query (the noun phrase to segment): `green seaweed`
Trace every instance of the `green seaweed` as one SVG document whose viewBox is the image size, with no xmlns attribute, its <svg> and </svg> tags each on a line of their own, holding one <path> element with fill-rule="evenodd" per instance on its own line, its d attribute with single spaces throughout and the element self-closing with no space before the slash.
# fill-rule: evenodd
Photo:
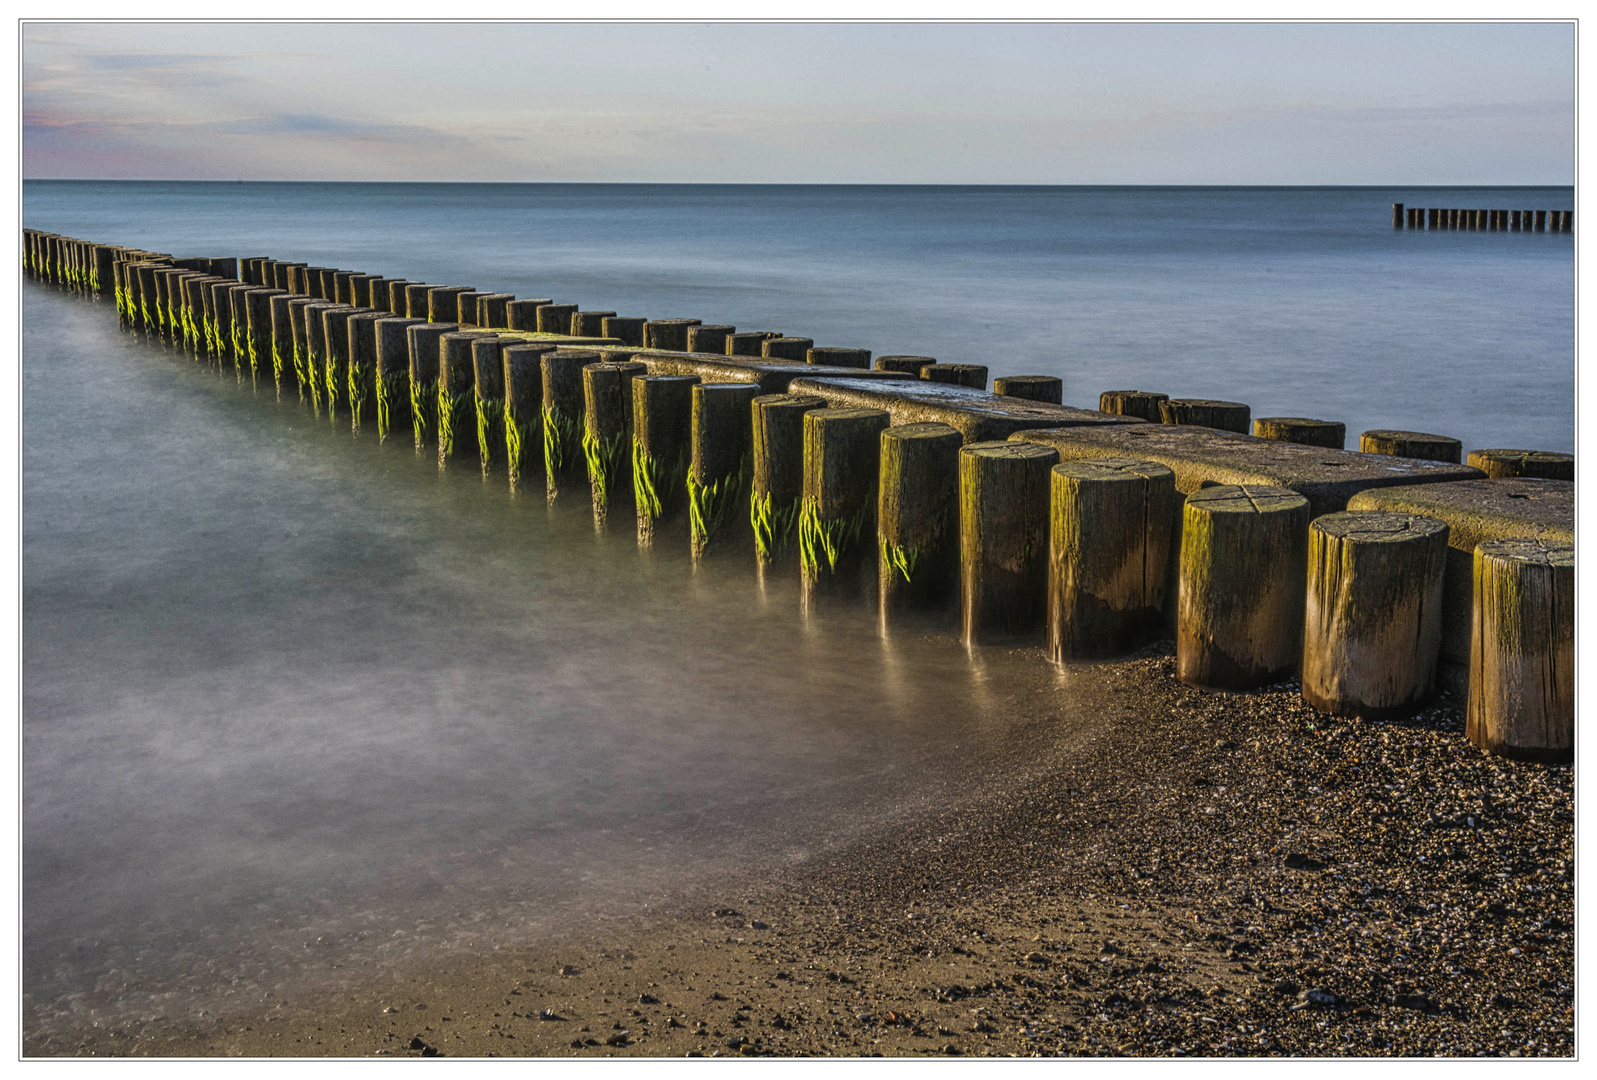
<svg viewBox="0 0 1597 1080">
<path fill-rule="evenodd" d="M 438 419 L 437 426 L 440 461 L 456 453 L 455 441 L 463 432 L 458 431 L 460 417 L 458 413 L 463 410 L 467 402 L 467 394 L 455 394 L 440 386 L 438 393 Z"/>
<path fill-rule="evenodd" d="M 701 484 L 690 472 L 686 479 L 689 501 L 690 533 L 693 550 L 698 553 L 708 548 L 725 523 L 729 509 L 746 482 L 750 471 L 751 459 L 746 453 L 736 472 L 722 476 L 709 484 Z"/>
<path fill-rule="evenodd" d="M 402 385 L 408 385 L 408 372 L 400 371 L 383 375 L 378 379 L 375 390 L 377 407 L 377 426 L 380 439 L 384 439 L 392 428 L 392 410 L 395 404 L 403 401 Z"/>
<path fill-rule="evenodd" d="M 273 372 L 275 381 L 281 382 L 285 367 L 292 364 L 292 358 L 284 356 L 279 342 L 274 338 L 272 346 Z"/>
<path fill-rule="evenodd" d="M 352 418 L 352 428 L 357 429 L 361 426 L 363 411 L 373 394 L 368 392 L 369 383 L 368 375 L 372 374 L 371 369 L 365 369 L 351 362 L 348 366 L 347 385 L 348 395 Z"/>
<path fill-rule="evenodd" d="M 568 416 L 559 409 L 545 404 L 542 411 L 543 423 L 543 440 L 546 474 L 552 481 L 563 475 L 572 459 L 571 454 L 578 442 L 577 430 L 579 422 L 576 418 Z"/>
<path fill-rule="evenodd" d="M 507 469 L 512 487 L 519 481 L 522 453 L 526 436 L 515 410 L 513 402 L 507 401 L 505 412 L 505 425 L 507 460 Z"/>
<path fill-rule="evenodd" d="M 411 412 L 415 442 L 418 451 L 424 446 L 429 433 L 429 428 L 436 428 L 435 411 L 439 398 L 437 380 L 412 381 L 410 390 Z"/>
<path fill-rule="evenodd" d="M 592 435 L 584 425 L 582 445 L 592 492 L 594 510 L 597 517 L 603 518 L 607 515 L 609 482 L 610 474 L 620 470 L 620 459 L 625 448 L 626 436 L 622 433 L 603 440 Z"/>
<path fill-rule="evenodd" d="M 818 502 L 812 498 L 804 497 L 799 519 L 799 536 L 801 563 L 808 576 L 819 577 L 821 570 L 821 555 L 825 556 L 827 572 L 835 572 L 838 562 L 857 542 L 867 516 L 863 509 L 851 518 L 823 520 L 819 513 Z"/>
<path fill-rule="evenodd" d="M 324 362 L 323 358 L 319 352 L 308 347 L 306 357 L 306 385 L 309 391 L 313 407 L 319 410 L 322 403 L 322 392 L 323 386 L 322 379 L 317 376 Z"/>
<path fill-rule="evenodd" d="M 881 556 L 885 564 L 901 575 L 906 583 L 910 583 L 921 553 L 919 548 L 903 548 L 883 537 L 880 541 Z"/>
<path fill-rule="evenodd" d="M 503 399 L 485 399 L 474 393 L 475 398 L 479 452 L 482 465 L 485 470 L 491 465 L 491 448 L 494 444 L 494 425 L 503 423 L 505 414 L 505 403 Z"/>
<path fill-rule="evenodd" d="M 772 495 L 768 492 L 762 496 L 751 492 L 750 509 L 750 520 L 754 532 L 756 548 L 760 561 L 769 563 L 779 556 L 791 542 L 800 507 L 798 500 L 793 500 L 783 507 L 775 507 Z"/>
<path fill-rule="evenodd" d="M 669 507 L 670 493 L 682 488 L 687 473 L 688 457 L 686 453 L 679 454 L 675 462 L 668 466 L 649 455 L 635 435 L 632 446 L 633 486 L 640 519 L 652 523 L 662 518 Z"/>
<path fill-rule="evenodd" d="M 324 371 L 326 399 L 330 414 L 339 402 L 339 388 L 341 382 L 347 382 L 348 376 L 346 372 L 342 380 L 339 375 L 339 362 L 329 354 L 325 360 Z"/>
</svg>

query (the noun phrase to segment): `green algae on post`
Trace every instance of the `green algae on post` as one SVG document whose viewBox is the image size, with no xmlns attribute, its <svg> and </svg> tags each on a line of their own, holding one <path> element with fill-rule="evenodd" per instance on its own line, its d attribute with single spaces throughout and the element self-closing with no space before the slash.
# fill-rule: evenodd
<svg viewBox="0 0 1597 1080">
<path fill-rule="evenodd" d="M 951 610 L 958 595 L 958 458 L 963 439 L 959 431 L 949 425 L 932 422 L 890 427 L 881 434 L 878 505 L 878 591 L 881 616 L 884 627 L 898 614 L 913 611 L 944 614 Z"/>
<path fill-rule="evenodd" d="M 860 544 L 861 535 L 875 530 L 879 479 L 880 435 L 890 425 L 888 412 L 878 409 L 828 408 L 803 413 L 803 496 L 798 525 L 800 564 L 805 604 L 820 591 L 854 592 L 860 585 L 865 552 L 875 553 L 876 544 Z"/>
<path fill-rule="evenodd" d="M 483 335 L 479 332 L 453 331 L 439 337 L 438 365 L 438 461 L 441 469 L 447 467 L 450 459 L 456 457 L 478 457 L 475 410 L 476 378 L 472 352 L 472 341 Z"/>
<path fill-rule="evenodd" d="M 826 407 L 825 399 L 809 395 L 775 394 L 756 397 L 751 403 L 751 466 L 750 517 L 759 564 L 763 567 L 773 562 L 786 551 L 794 536 L 803 492 L 803 414 L 809 410 Z"/>
<path fill-rule="evenodd" d="M 555 350 L 553 345 L 526 343 L 505 346 L 501 352 L 505 393 L 505 434 L 507 469 L 512 490 L 516 490 L 525 470 L 538 471 L 542 466 L 541 446 L 542 404 L 542 356 Z"/>
<path fill-rule="evenodd" d="M 674 514 L 684 488 L 691 457 L 691 388 L 700 381 L 697 376 L 643 376 L 632 379 L 633 407 L 633 479 L 639 542 L 646 545 L 652 542 L 659 528 Z"/>
<path fill-rule="evenodd" d="M 622 482 L 632 440 L 632 418 L 631 379 L 648 371 L 644 364 L 634 362 L 606 363 L 587 364 L 582 370 L 585 409 L 582 442 L 592 496 L 595 525 L 600 528 L 607 524 L 611 503 L 626 503 L 631 493 L 631 486 Z"/>
<path fill-rule="evenodd" d="M 698 559 L 724 534 L 730 506 L 741 498 L 751 467 L 751 403 L 761 390 L 756 383 L 702 383 L 692 388 L 691 423 L 691 465 L 687 480 L 691 554 Z"/>
<path fill-rule="evenodd" d="M 575 483 L 580 474 L 579 464 L 586 460 L 580 449 L 586 406 L 582 371 L 585 366 L 602 360 L 600 354 L 591 350 L 557 350 L 541 356 L 543 445 L 547 495 L 552 502 Z"/>
<path fill-rule="evenodd" d="M 475 397 L 479 456 L 485 475 L 493 463 L 503 459 L 506 451 L 505 414 L 505 393 L 502 354 L 503 339 L 496 336 L 485 336 L 472 341 L 472 355 L 475 374 Z"/>
</svg>

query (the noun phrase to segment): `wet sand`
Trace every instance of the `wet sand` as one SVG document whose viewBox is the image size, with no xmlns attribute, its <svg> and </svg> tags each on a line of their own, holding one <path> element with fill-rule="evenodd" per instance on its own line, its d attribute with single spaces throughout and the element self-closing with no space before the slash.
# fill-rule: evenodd
<svg viewBox="0 0 1597 1080">
<path fill-rule="evenodd" d="M 675 895 L 667 903 L 574 927 L 561 939 L 389 973 L 347 993 L 210 1019 L 200 1028 L 160 1022 L 45 1037 L 24 1033 L 28 1056 L 594 1056 L 1385 1055 L 1570 1056 L 1573 1052 L 1573 769 L 1491 759 L 1463 739 L 1461 710 L 1451 697 L 1401 724 L 1329 719 L 1306 708 L 1291 684 L 1249 695 L 1202 693 L 1177 683 L 1168 642 L 1128 661 L 1074 669 L 1057 692 L 1014 703 L 1014 752 L 1002 766 L 928 813 L 886 823 L 801 865 Z"/>
</svg>

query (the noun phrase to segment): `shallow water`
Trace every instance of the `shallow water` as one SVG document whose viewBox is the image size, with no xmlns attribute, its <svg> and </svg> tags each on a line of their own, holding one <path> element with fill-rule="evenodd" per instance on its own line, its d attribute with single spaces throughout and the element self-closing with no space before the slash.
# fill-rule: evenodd
<svg viewBox="0 0 1597 1080">
<path fill-rule="evenodd" d="M 1027 720 L 1071 699 L 1035 649 L 967 657 L 948 634 L 879 638 L 868 610 L 838 606 L 805 622 L 791 577 L 759 585 L 746 552 L 691 566 L 682 534 L 641 555 L 627 526 L 596 536 L 585 507 L 555 509 L 469 467 L 442 472 L 402 441 L 387 444 L 117 329 L 114 308 L 30 283 L 23 288 L 23 730 L 24 978 L 30 1032 L 263 1003 L 445 952 L 530 939 L 581 913 L 650 901 L 674 887 L 798 861 L 881 820 L 927 808 L 1015 747 Z M 685 315 L 1018 372 L 1062 374 L 1075 404 L 1130 385 L 1249 401 L 1255 410 L 1454 433 L 1468 444 L 1572 448 L 1572 250 L 1568 236 L 1391 233 L 1388 203 L 1558 207 L 1566 191 L 1418 195 L 1411 191 L 520 188 L 500 186 L 29 184 L 26 224 L 180 254 L 266 254 L 663 317 Z"/>
</svg>

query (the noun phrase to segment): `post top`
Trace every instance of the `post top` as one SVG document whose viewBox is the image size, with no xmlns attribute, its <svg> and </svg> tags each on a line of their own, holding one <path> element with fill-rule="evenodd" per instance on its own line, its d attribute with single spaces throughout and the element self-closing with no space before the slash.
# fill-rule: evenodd
<svg viewBox="0 0 1597 1080">
<path fill-rule="evenodd" d="M 1290 513 L 1308 509 L 1308 499 L 1290 489 L 1266 485 L 1225 485 L 1217 484 L 1202 488 L 1189 494 L 1186 501 L 1186 507 L 1205 513 L 1236 513 L 1249 514 Z"/>
</svg>

